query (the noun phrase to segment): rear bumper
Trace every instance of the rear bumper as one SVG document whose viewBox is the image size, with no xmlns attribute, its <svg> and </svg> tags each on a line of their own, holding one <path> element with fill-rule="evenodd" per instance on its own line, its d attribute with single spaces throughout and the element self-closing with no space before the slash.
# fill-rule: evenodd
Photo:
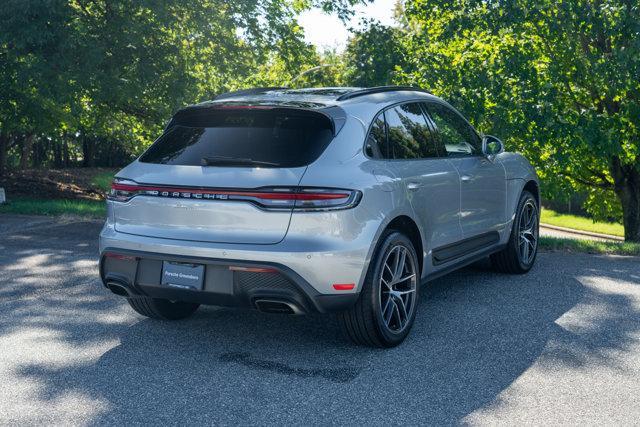
<svg viewBox="0 0 640 427">
<path fill-rule="evenodd" d="M 348 309 L 355 303 L 359 294 L 354 292 L 341 294 L 321 294 L 303 278 L 288 267 L 277 263 L 247 261 L 243 260 L 217 259 L 146 252 L 106 247 L 101 253 L 99 266 L 101 279 L 104 285 L 115 293 L 126 296 L 144 296 L 196 303 L 231 307 L 254 308 L 274 303 L 289 307 L 294 314 L 338 312 Z M 161 280 L 163 261 L 178 262 L 205 265 L 203 290 L 193 290 L 162 285 Z"/>
<path fill-rule="evenodd" d="M 327 213 L 325 214 L 303 215 L 293 218 L 287 237 L 277 244 L 238 244 L 202 242 L 170 239 L 135 235 L 116 231 L 111 221 L 107 221 L 100 235 L 100 254 L 104 253 L 107 249 L 156 254 L 168 257 L 179 257 L 194 258 L 224 263 L 232 263 L 245 262 L 255 264 L 276 265 L 293 272 L 301 279 L 295 282 L 308 284 L 316 294 L 341 295 L 349 293 L 358 293 L 361 288 L 369 261 L 377 227 L 372 221 L 361 223 L 359 229 L 349 223 L 352 219 L 343 220 L 344 212 L 340 215 Z M 341 291 L 334 289 L 333 284 L 354 284 L 353 290 Z M 306 228 L 299 225 L 300 221 L 305 224 Z"/>
</svg>

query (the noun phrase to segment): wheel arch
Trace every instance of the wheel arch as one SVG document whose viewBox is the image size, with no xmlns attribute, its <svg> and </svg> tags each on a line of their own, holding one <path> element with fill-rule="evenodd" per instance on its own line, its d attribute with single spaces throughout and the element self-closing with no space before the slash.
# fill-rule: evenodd
<svg viewBox="0 0 640 427">
<path fill-rule="evenodd" d="M 528 191 L 533 194 L 534 197 L 538 206 L 539 209 L 541 205 L 540 203 L 540 199 L 539 184 L 534 180 L 530 180 L 528 181 L 527 181 L 523 188 L 523 191 Z"/>
<path fill-rule="evenodd" d="M 423 272 L 424 252 L 424 245 L 422 239 L 422 234 L 417 224 L 413 219 L 406 215 L 397 216 L 387 224 L 383 231 L 392 230 L 398 231 L 406 235 L 412 243 L 418 257 L 419 268 L 421 273 Z"/>
<path fill-rule="evenodd" d="M 501 234 L 501 242 L 505 244 L 508 240 L 512 230 L 516 213 L 520 199 L 524 191 L 530 192 L 534 197 L 540 210 L 540 196 L 539 183 L 534 179 L 515 179 L 507 181 L 508 193 L 507 197 L 506 216 L 509 224 Z"/>
</svg>

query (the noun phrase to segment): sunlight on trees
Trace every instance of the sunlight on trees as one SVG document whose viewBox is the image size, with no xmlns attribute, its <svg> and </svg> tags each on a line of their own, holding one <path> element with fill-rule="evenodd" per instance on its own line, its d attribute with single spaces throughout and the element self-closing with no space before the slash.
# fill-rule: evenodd
<svg viewBox="0 0 640 427">
<path fill-rule="evenodd" d="M 219 92 L 253 86 L 311 86 L 413 84 L 432 91 L 460 109 L 482 132 L 502 136 L 508 149 L 522 152 L 534 163 L 543 181 L 546 198 L 568 198 L 575 190 L 586 193 L 585 208 L 597 219 L 622 219 L 628 240 L 640 241 L 640 8 L 636 2 L 623 0 L 552 0 L 480 1 L 402 0 L 396 8 L 397 27 L 387 27 L 374 22 L 354 31 L 345 52 L 321 52 L 305 43 L 295 15 L 314 6 L 347 19 L 353 5 L 366 0 L 252 0 L 233 2 L 218 0 L 191 0 L 160 4 L 144 1 L 8 0 L 0 13 L 0 176 L 9 168 L 121 165 L 140 153 L 161 131 L 165 121 L 180 107 L 214 97 Z"/>
</svg>

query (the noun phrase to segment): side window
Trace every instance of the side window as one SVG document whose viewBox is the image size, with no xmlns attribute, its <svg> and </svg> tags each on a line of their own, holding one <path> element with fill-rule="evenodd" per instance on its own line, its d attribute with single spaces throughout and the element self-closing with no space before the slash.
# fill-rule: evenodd
<svg viewBox="0 0 640 427">
<path fill-rule="evenodd" d="M 385 125 L 384 113 L 380 113 L 373 121 L 365 146 L 365 151 L 368 156 L 373 158 L 384 159 L 390 157 Z"/>
<path fill-rule="evenodd" d="M 393 153 L 393 158 L 398 159 L 414 159 L 438 157 L 436 145 L 433 135 L 429 128 L 425 117 L 419 103 L 408 103 L 387 110 L 385 114 L 387 123 L 389 145 Z"/>
<path fill-rule="evenodd" d="M 434 103 L 427 103 L 426 107 L 429 114 L 436 126 L 441 140 L 449 157 L 471 156 L 481 154 L 481 143 L 480 139 L 473 129 L 455 112 L 443 105 Z"/>
</svg>

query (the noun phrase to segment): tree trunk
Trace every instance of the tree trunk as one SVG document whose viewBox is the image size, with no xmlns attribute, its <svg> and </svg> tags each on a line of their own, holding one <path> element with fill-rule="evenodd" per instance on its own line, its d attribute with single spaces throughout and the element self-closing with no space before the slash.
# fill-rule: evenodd
<svg viewBox="0 0 640 427">
<path fill-rule="evenodd" d="M 29 134 L 22 140 L 22 146 L 20 162 L 20 170 L 24 170 L 28 168 L 30 164 L 30 159 L 34 141 L 35 135 L 33 134 Z"/>
<path fill-rule="evenodd" d="M 9 138 L 7 134 L 0 133 L 0 177 L 4 176 L 6 172 L 9 143 Z"/>
<path fill-rule="evenodd" d="M 640 243 L 640 167 L 637 165 L 622 165 L 618 158 L 613 160 L 612 174 L 615 182 L 615 192 L 621 203 L 623 212 L 623 221 L 626 241 Z"/>
<path fill-rule="evenodd" d="M 625 241 L 634 242 L 640 243 L 640 191 L 636 189 L 635 191 L 628 188 L 617 194 L 622 203 L 623 213 L 623 221 L 625 233 Z"/>
<path fill-rule="evenodd" d="M 32 149 L 32 153 L 31 162 L 33 167 L 37 169 L 42 167 L 48 156 L 49 146 L 49 141 L 45 138 L 41 138 L 34 143 Z"/>
<path fill-rule="evenodd" d="M 63 164 L 62 149 L 62 145 L 61 141 L 56 139 L 57 140 L 54 140 L 52 145 L 53 157 L 53 163 L 54 167 L 58 169 L 62 168 Z"/>
<path fill-rule="evenodd" d="M 63 167 L 68 168 L 70 164 L 70 157 L 68 141 L 66 138 L 63 141 Z"/>
<path fill-rule="evenodd" d="M 95 164 L 95 143 L 94 139 L 88 138 L 87 136 L 83 136 L 82 144 L 83 156 L 83 167 L 93 167 Z"/>
</svg>

